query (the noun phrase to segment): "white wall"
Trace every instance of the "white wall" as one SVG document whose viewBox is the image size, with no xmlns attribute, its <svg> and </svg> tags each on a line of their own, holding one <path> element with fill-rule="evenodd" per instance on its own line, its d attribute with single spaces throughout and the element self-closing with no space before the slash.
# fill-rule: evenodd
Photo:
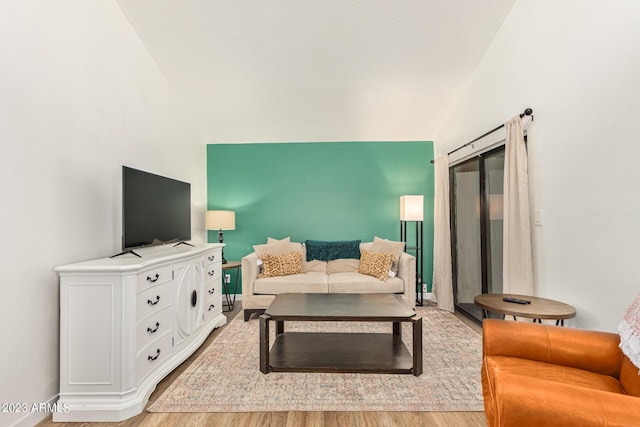
<svg viewBox="0 0 640 427">
<path fill-rule="evenodd" d="M 392 1 L 348 0 L 245 0 L 241 1 L 171 0 L 117 0 L 169 81 L 187 105 L 208 143 L 251 142 L 384 141 L 431 140 L 447 112 L 442 105 L 450 106 L 463 81 L 468 79 L 515 0 L 414 0 Z"/>
<path fill-rule="evenodd" d="M 583 328 L 614 331 L 631 300 L 640 290 L 640 166 L 640 145 L 637 132 L 640 109 L 640 2 L 629 0 L 606 2 L 599 0 L 518 0 L 472 79 L 435 140 L 438 154 L 447 152 L 467 142 L 529 107 L 534 109 L 535 119 L 529 132 L 529 155 L 531 208 L 544 211 L 544 226 L 533 228 L 536 295 L 561 300 L 576 306 L 578 314 L 572 325 Z"/>
<path fill-rule="evenodd" d="M 0 18 L 0 184 L 2 201 L 0 208 L 2 279 L 0 283 L 0 323 L 3 327 L 3 343 L 0 347 L 0 402 L 41 403 L 55 398 L 58 392 L 59 308 L 58 278 L 52 269 L 57 265 L 111 255 L 120 249 L 121 221 L 121 166 L 125 164 L 190 182 L 192 189 L 194 238 L 205 240 L 203 218 L 206 207 L 206 146 L 173 96 L 160 72 L 115 2 L 59 0 L 54 2 L 24 1 L 2 2 Z M 0 425 L 32 424 L 47 414 L 12 414 L 0 413 Z"/>
</svg>

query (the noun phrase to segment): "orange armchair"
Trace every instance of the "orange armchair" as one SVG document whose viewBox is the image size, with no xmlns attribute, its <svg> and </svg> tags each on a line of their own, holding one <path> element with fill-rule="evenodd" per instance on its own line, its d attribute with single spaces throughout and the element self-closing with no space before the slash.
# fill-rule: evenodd
<svg viewBox="0 0 640 427">
<path fill-rule="evenodd" d="M 582 426 L 640 426 L 640 372 L 619 349 L 619 338 L 617 334 L 566 328 L 556 326 L 491 319 L 483 321 L 483 362 L 481 373 L 485 410 L 488 426 Z"/>
</svg>

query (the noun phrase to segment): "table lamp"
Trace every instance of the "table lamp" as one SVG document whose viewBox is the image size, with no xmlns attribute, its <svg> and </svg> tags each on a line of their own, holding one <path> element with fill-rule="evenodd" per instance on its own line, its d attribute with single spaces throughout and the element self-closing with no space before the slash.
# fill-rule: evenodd
<svg viewBox="0 0 640 427">
<path fill-rule="evenodd" d="M 235 211 L 227 210 L 210 210 L 206 212 L 205 223 L 206 230 L 218 230 L 219 242 L 223 244 L 223 230 L 235 230 Z M 228 262 L 224 257 L 224 250 L 222 250 L 222 263 L 224 264 Z"/>
</svg>

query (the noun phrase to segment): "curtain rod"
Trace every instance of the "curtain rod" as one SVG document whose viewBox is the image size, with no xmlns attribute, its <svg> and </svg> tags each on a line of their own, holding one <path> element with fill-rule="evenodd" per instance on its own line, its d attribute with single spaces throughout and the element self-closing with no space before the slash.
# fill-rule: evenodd
<svg viewBox="0 0 640 427">
<path fill-rule="evenodd" d="M 466 147 L 467 146 L 477 141 L 498 130 L 504 127 L 506 124 L 502 124 L 469 142 L 449 152 L 448 155 L 450 155 L 455 152 Z M 530 108 L 526 108 L 523 113 L 519 114 L 520 118 L 527 116 L 531 116 L 533 121 L 533 110 Z M 431 160 L 430 163 L 433 164 L 435 160 Z"/>
</svg>

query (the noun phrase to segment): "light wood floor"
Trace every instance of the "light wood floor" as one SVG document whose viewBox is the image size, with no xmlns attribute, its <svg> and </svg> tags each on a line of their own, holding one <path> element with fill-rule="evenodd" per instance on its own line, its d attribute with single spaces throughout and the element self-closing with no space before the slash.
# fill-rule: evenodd
<svg viewBox="0 0 640 427">
<path fill-rule="evenodd" d="M 281 427 L 307 426 L 311 427 L 358 426 L 412 427 L 423 426 L 464 427 L 469 426 L 486 426 L 486 420 L 483 412 L 292 412 L 218 413 L 153 413 L 145 411 L 141 414 L 120 423 L 54 423 L 50 416 L 39 423 L 37 427 L 89 426 L 93 427 L 110 426 L 122 426 L 126 427 L 143 426 L 181 427 L 186 426 Z M 190 357 L 160 382 L 150 397 L 147 407 L 155 401 L 169 386 L 202 352 L 215 338 L 225 326 L 214 330 L 200 348 Z M 461 314 L 455 315 L 477 332 L 481 334 L 481 327 Z M 225 314 L 229 320 L 243 311 L 238 301 L 233 312 Z"/>
</svg>

